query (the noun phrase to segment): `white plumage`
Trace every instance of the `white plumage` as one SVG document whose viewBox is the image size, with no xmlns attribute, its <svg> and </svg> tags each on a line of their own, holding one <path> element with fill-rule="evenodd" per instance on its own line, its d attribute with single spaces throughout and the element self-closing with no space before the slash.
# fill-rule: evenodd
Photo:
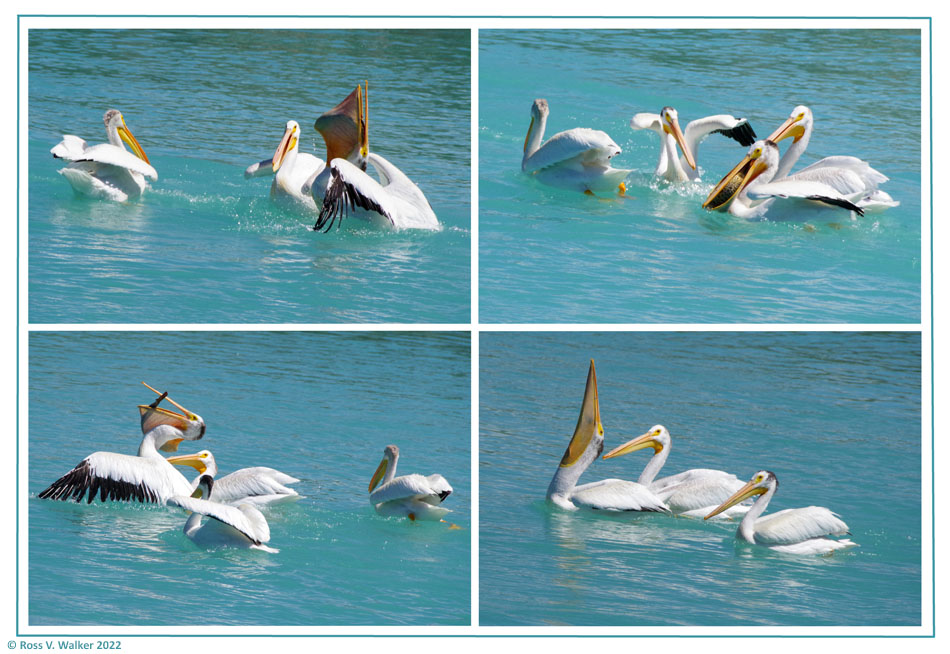
<svg viewBox="0 0 950 654">
<path fill-rule="evenodd" d="M 184 412 L 180 414 L 157 407 L 157 402 L 152 405 L 140 405 L 143 438 L 136 456 L 105 452 L 96 452 L 86 457 L 75 467 L 39 494 L 40 498 L 81 501 L 85 497 L 90 504 L 98 493 L 100 501 L 135 501 L 149 503 L 165 503 L 174 495 L 191 494 L 192 484 L 163 457 L 160 451 L 174 452 L 182 440 L 198 440 L 204 435 L 205 427 L 202 418 L 175 404 Z"/>
<path fill-rule="evenodd" d="M 779 161 L 778 146 L 768 139 L 754 142 L 745 156 L 717 185 L 703 203 L 703 207 L 712 210 L 726 211 L 740 218 L 760 218 L 776 209 L 791 210 L 793 219 L 807 217 L 809 211 L 843 208 L 862 216 L 865 210 L 858 204 L 867 195 L 865 190 L 846 195 L 826 183 L 812 179 L 794 176 L 775 179 Z"/>
<path fill-rule="evenodd" d="M 663 425 L 655 425 L 646 433 L 615 448 L 602 457 L 608 459 L 651 447 L 654 453 L 643 470 L 637 482 L 646 486 L 658 497 L 663 500 L 674 514 L 695 517 L 703 517 L 744 485 L 735 475 L 720 470 L 708 469 L 692 469 L 670 476 L 654 479 L 663 467 L 670 453 L 672 440 L 668 430 Z M 749 507 L 745 505 L 737 505 L 722 513 L 726 518 L 745 513 Z"/>
<path fill-rule="evenodd" d="M 772 471 L 761 470 L 751 480 L 706 517 L 711 518 L 733 505 L 755 495 L 760 495 L 741 521 L 737 533 L 737 538 L 749 543 L 761 545 L 776 551 L 797 554 L 824 554 L 857 545 L 849 539 L 836 539 L 831 537 L 848 535 L 848 527 L 838 515 L 823 507 L 811 506 L 803 508 L 783 510 L 761 518 L 778 486 L 778 480 Z"/>
<path fill-rule="evenodd" d="M 595 369 L 593 359 L 590 366 L 581 409 L 575 431 L 557 470 L 548 487 L 547 496 L 548 501 L 564 509 L 573 510 L 581 507 L 598 510 L 617 511 L 633 511 L 670 512 L 666 504 L 644 485 L 619 479 L 607 479 L 578 486 L 577 481 L 583 473 L 600 454 L 603 448 L 604 433 L 600 418 Z"/>
<path fill-rule="evenodd" d="M 777 143 L 789 137 L 793 137 L 793 143 L 781 158 L 774 176 L 775 181 L 786 179 L 818 182 L 831 187 L 867 212 L 880 211 L 900 204 L 878 186 L 889 180 L 886 176 L 871 167 L 867 162 L 852 156 L 832 156 L 826 157 L 793 174 L 791 170 L 808 146 L 812 134 L 814 123 L 813 113 L 808 106 L 800 105 L 793 109 L 788 119 L 769 136 L 768 140 Z"/>
<path fill-rule="evenodd" d="M 278 200 L 288 200 L 310 210 L 316 210 L 317 207 L 311 194 L 311 186 L 315 179 L 325 168 L 325 162 L 314 155 L 298 151 L 301 132 L 299 124 L 293 120 L 289 120 L 286 125 L 284 134 L 272 158 L 251 165 L 244 171 L 245 178 L 274 175 L 271 187 L 271 196 Z"/>
<path fill-rule="evenodd" d="M 156 181 L 158 177 L 156 170 L 151 166 L 144 151 L 127 126 L 121 113 L 111 108 L 105 113 L 104 118 L 109 143 L 90 146 L 82 139 L 74 135 L 64 135 L 63 140 L 50 150 L 53 156 L 72 163 L 59 171 L 66 178 L 77 193 L 103 199 L 122 201 L 138 197 L 147 186 L 146 178 Z M 132 147 L 132 152 L 126 151 L 124 143 Z"/>
<path fill-rule="evenodd" d="M 221 477 L 217 477 L 218 471 L 214 457 L 210 451 L 204 449 L 198 453 L 173 457 L 166 460 L 174 465 L 188 465 L 198 470 L 198 475 L 192 483 L 195 488 L 202 476 L 208 475 L 214 478 L 215 501 L 226 504 L 249 503 L 260 506 L 301 499 L 299 493 L 287 485 L 299 482 L 299 480 L 276 469 L 260 466 L 244 468 Z"/>
<path fill-rule="evenodd" d="M 549 111 L 547 100 L 535 99 L 531 110 L 532 118 L 525 141 L 522 164 L 522 170 L 542 182 L 553 186 L 586 192 L 610 189 L 616 190 L 631 171 L 613 168 L 610 163 L 611 159 L 621 152 L 621 148 L 603 131 L 586 128 L 576 128 L 558 133 L 542 143 Z"/>
<path fill-rule="evenodd" d="M 193 513 L 186 522 L 183 530 L 187 537 L 199 545 L 206 548 L 225 547 L 261 550 L 272 553 L 280 551 L 265 545 L 270 539 L 270 531 L 266 519 L 260 511 L 249 503 L 242 503 L 236 506 L 219 502 L 215 496 L 216 485 L 210 475 L 201 475 L 193 496 L 182 495 L 169 498 L 168 504 L 182 508 Z M 201 517 L 211 518 L 204 522 Z"/>
<path fill-rule="evenodd" d="M 400 450 L 394 445 L 388 445 L 384 451 L 384 456 L 369 483 L 369 500 L 379 515 L 407 517 L 411 520 L 440 520 L 450 511 L 440 505 L 453 490 L 445 478 L 438 474 L 423 476 L 419 474 L 413 474 L 395 477 Z"/>
<path fill-rule="evenodd" d="M 671 107 L 664 107 L 660 114 L 646 113 L 635 114 L 630 121 L 631 128 L 635 130 L 649 130 L 657 133 L 661 139 L 658 163 L 654 174 L 671 182 L 683 182 L 699 179 L 700 175 L 697 162 L 699 145 L 710 134 L 719 133 L 732 139 L 747 147 L 755 141 L 755 134 L 745 117 L 737 119 L 733 116 L 725 114 L 714 115 L 694 120 L 687 124 L 685 131 L 680 129 L 677 111 Z M 678 145 L 683 155 L 677 154 Z"/>
<path fill-rule="evenodd" d="M 376 226 L 389 227 L 397 229 L 439 229 L 440 224 L 425 195 L 402 171 L 378 154 L 368 153 L 366 160 L 376 171 L 379 181 L 348 160 L 337 158 L 330 162 L 330 181 L 323 196 L 323 205 L 313 230 L 329 230 L 335 222 L 340 223 L 345 216 L 351 215 Z"/>
</svg>

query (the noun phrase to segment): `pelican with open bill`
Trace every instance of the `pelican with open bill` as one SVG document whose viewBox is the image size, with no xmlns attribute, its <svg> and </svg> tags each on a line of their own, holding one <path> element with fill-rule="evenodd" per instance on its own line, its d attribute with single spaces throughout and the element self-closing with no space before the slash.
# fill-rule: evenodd
<svg viewBox="0 0 950 654">
<path fill-rule="evenodd" d="M 769 140 L 761 140 L 753 143 L 747 154 L 730 172 L 725 175 L 707 197 L 702 206 L 707 210 L 724 211 L 741 218 L 758 218 L 764 216 L 775 201 L 780 199 L 788 201 L 788 204 L 844 208 L 859 215 L 864 215 L 863 209 L 855 203 L 856 197 L 845 196 L 830 186 L 819 181 L 790 178 L 774 180 L 779 161 L 778 145 Z M 800 210 L 806 207 L 795 207 Z"/>
<path fill-rule="evenodd" d="M 638 483 L 617 479 L 607 479 L 577 486 L 577 481 L 592 462 L 598 458 L 603 450 L 604 430 L 600 418 L 595 366 L 591 360 L 581 409 L 574 433 L 547 490 L 547 501 L 563 509 L 574 510 L 581 508 L 608 511 L 657 512 L 670 513 L 669 507 L 645 486 Z"/>
<path fill-rule="evenodd" d="M 322 207 L 312 230 L 328 232 L 334 224 L 341 225 L 344 218 L 351 215 L 374 226 L 401 229 L 411 228 L 437 230 L 440 224 L 425 195 L 402 171 L 380 155 L 369 152 L 368 137 L 368 81 L 356 89 L 356 117 L 352 113 L 352 102 L 347 102 L 318 120 L 315 126 L 326 137 L 331 132 L 337 141 L 354 144 L 354 156 L 347 158 L 328 151 L 328 181 L 318 200 L 316 185 L 313 190 L 314 200 Z M 372 164 L 379 179 L 375 179 L 366 172 L 367 164 Z M 356 127 L 356 142 L 348 122 L 338 117 L 348 117 Z"/>
<path fill-rule="evenodd" d="M 86 457 L 72 469 L 40 493 L 39 497 L 45 499 L 82 501 L 85 496 L 90 504 L 98 494 L 100 501 L 133 501 L 164 504 L 175 495 L 190 495 L 193 490 L 192 485 L 160 452 L 175 452 L 182 440 L 200 440 L 206 431 L 203 419 L 169 398 L 165 393 L 150 405 L 139 405 L 143 435 L 137 456 L 106 452 L 96 452 Z M 166 399 L 179 409 L 180 413 L 157 406 L 162 399 Z"/>
</svg>

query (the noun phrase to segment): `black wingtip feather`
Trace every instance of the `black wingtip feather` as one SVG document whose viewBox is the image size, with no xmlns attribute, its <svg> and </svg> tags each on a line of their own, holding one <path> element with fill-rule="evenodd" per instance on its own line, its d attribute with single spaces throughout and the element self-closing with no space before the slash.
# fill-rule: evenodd
<svg viewBox="0 0 950 654">
<path fill-rule="evenodd" d="M 320 213 L 312 230 L 328 232 L 336 221 L 338 227 L 342 222 L 343 218 L 356 208 L 360 208 L 383 215 L 394 224 L 392 217 L 376 202 L 358 192 L 355 186 L 345 181 L 337 168 L 331 167 L 331 180 L 325 193 Z"/>
<path fill-rule="evenodd" d="M 756 140 L 756 135 L 751 125 L 747 119 L 743 118 L 731 129 L 715 130 L 718 132 L 736 141 L 741 145 L 745 147 L 751 146 Z"/>
<path fill-rule="evenodd" d="M 847 209 L 856 213 L 860 216 L 864 216 L 864 210 L 860 207 L 845 199 L 833 198 L 825 196 L 813 195 L 806 198 L 812 200 Z"/>
</svg>

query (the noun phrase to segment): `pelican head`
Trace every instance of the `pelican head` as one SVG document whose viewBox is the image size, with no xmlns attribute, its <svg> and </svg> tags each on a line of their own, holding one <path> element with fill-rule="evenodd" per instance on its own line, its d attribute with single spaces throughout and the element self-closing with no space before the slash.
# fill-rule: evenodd
<svg viewBox="0 0 950 654">
<path fill-rule="evenodd" d="M 210 475 L 203 474 L 199 479 L 195 489 L 191 496 L 192 498 L 209 500 L 210 499 L 214 483 L 213 477 Z"/>
<path fill-rule="evenodd" d="M 765 494 L 778 488 L 778 482 L 777 478 L 773 472 L 766 470 L 761 470 L 754 475 L 750 481 L 710 513 L 704 517 L 704 520 L 709 519 L 715 516 L 738 503 L 752 496 Z"/>
<path fill-rule="evenodd" d="M 368 153 L 368 81 L 364 85 L 359 85 L 339 104 L 316 119 L 314 127 L 323 137 L 327 150 L 327 164 L 336 158 L 346 159 L 365 170 Z"/>
<path fill-rule="evenodd" d="M 150 163 L 143 149 L 131 132 L 127 126 L 122 115 L 118 110 L 112 109 L 105 112 L 103 119 L 107 132 L 110 143 L 118 147 L 122 147 L 123 142 L 129 146 L 134 154 L 147 163 Z"/>
<path fill-rule="evenodd" d="M 813 122 L 813 116 L 811 111 L 807 106 L 799 105 L 794 108 L 786 121 L 768 137 L 768 140 L 777 143 L 786 138 L 793 137 L 796 143 L 807 134 Z"/>
<path fill-rule="evenodd" d="M 696 168 L 696 163 L 693 155 L 689 148 L 685 142 L 685 137 L 680 127 L 678 120 L 678 113 L 673 107 L 667 106 L 662 109 L 660 114 L 661 118 L 662 128 L 665 133 L 673 136 L 688 164 L 694 171 Z"/>
<path fill-rule="evenodd" d="M 603 455 L 602 459 L 607 459 L 627 454 L 639 450 L 647 448 L 653 448 L 655 454 L 659 453 L 670 446 L 671 438 L 667 429 L 662 425 L 656 425 L 647 432 L 642 435 L 635 438 Z"/>
<path fill-rule="evenodd" d="M 535 126 L 535 122 L 541 123 L 546 120 L 549 113 L 549 107 L 546 99 L 540 98 L 534 100 L 531 109 L 531 121 L 527 133 L 523 150 L 527 154 L 528 145 Z"/>
<path fill-rule="evenodd" d="M 752 144 L 747 154 L 717 185 L 707 197 L 702 206 L 709 210 L 724 210 L 732 200 L 736 198 L 751 182 L 770 169 L 774 172 L 776 166 L 778 162 L 778 148 L 775 143 L 769 140 L 759 140 Z"/>
<path fill-rule="evenodd" d="M 203 450 L 194 454 L 176 456 L 165 459 L 174 465 L 190 466 L 197 470 L 201 475 L 215 475 L 217 471 L 215 460 L 211 452 L 207 450 Z"/>
<path fill-rule="evenodd" d="M 160 425 L 168 425 L 178 430 L 182 435 L 178 438 L 170 440 L 159 448 L 165 452 L 177 451 L 178 444 L 183 440 L 200 440 L 205 434 L 205 423 L 200 416 L 188 410 L 167 396 L 167 393 L 161 393 L 143 382 L 145 386 L 160 396 L 156 401 L 149 405 L 139 405 L 143 435 L 147 434 Z M 165 398 L 182 412 L 180 413 L 157 406 Z"/>
<path fill-rule="evenodd" d="M 399 448 L 395 445 L 388 445 L 384 450 L 384 455 L 382 460 L 373 475 L 369 484 L 368 491 L 372 492 L 377 485 L 387 476 L 387 472 L 391 471 L 391 476 L 395 474 L 395 469 L 399 454 Z"/>
<path fill-rule="evenodd" d="M 284 134 L 278 146 L 272 159 L 272 168 L 275 173 L 279 170 L 286 156 L 297 149 L 301 130 L 299 124 L 293 120 L 289 120 L 286 125 Z"/>
<path fill-rule="evenodd" d="M 602 450 L 603 446 L 604 429 L 600 419 L 598 394 L 594 361 L 591 361 L 581 409 L 575 431 L 559 465 L 563 468 L 575 465 L 592 444 L 597 441 L 598 449 L 594 457 L 598 456 Z"/>
</svg>

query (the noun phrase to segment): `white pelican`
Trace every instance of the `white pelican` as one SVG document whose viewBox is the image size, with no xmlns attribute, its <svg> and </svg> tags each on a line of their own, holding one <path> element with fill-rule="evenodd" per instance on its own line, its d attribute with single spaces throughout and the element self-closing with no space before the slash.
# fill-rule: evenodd
<svg viewBox="0 0 950 654">
<path fill-rule="evenodd" d="M 587 468 L 603 451 L 604 432 L 600 418 L 594 362 L 591 360 L 582 406 L 575 431 L 547 491 L 547 500 L 563 509 L 574 510 L 580 507 L 600 510 L 670 512 L 666 504 L 644 485 L 619 479 L 608 479 L 577 486 L 576 482 Z"/>
<path fill-rule="evenodd" d="M 668 106 L 663 108 L 660 114 L 644 113 L 635 114 L 630 121 L 630 127 L 635 130 L 648 129 L 657 133 L 661 140 L 659 160 L 654 174 L 671 182 L 683 182 L 699 179 L 700 175 L 696 163 L 700 143 L 710 134 L 720 133 L 748 148 L 755 140 L 755 134 L 747 119 L 724 114 L 709 116 L 691 121 L 686 125 L 685 132 L 679 127 L 677 110 Z M 682 153 L 682 158 L 677 153 L 677 145 Z"/>
<path fill-rule="evenodd" d="M 301 131 L 299 124 L 293 120 L 288 120 L 283 136 L 272 158 L 249 166 L 245 171 L 245 178 L 267 175 L 275 175 L 271 187 L 271 196 L 278 199 L 287 198 L 303 205 L 308 209 L 313 210 L 317 208 L 311 193 L 311 183 L 325 168 L 325 162 L 314 155 L 298 151 Z"/>
<path fill-rule="evenodd" d="M 775 180 L 787 178 L 820 182 L 833 188 L 843 195 L 855 198 L 855 203 L 865 211 L 878 211 L 900 205 L 889 194 L 879 189 L 879 185 L 889 181 L 887 177 L 871 167 L 867 162 L 852 156 L 834 156 L 826 157 L 793 174 L 789 172 L 808 146 L 814 123 L 812 111 L 807 106 L 799 105 L 793 109 L 788 119 L 767 139 L 776 143 L 793 136 L 793 143 L 781 158 L 775 174 Z"/>
<path fill-rule="evenodd" d="M 150 164 L 144 151 L 127 126 L 121 113 L 113 108 L 105 112 L 104 119 L 109 143 L 90 146 L 82 139 L 73 135 L 64 135 L 63 140 L 50 150 L 53 156 L 71 162 L 68 166 L 59 171 L 69 182 L 76 192 L 93 197 L 122 202 L 140 196 L 147 184 L 146 178 L 156 181 L 158 177 L 156 171 Z M 123 142 L 129 145 L 133 153 L 126 151 Z"/>
<path fill-rule="evenodd" d="M 638 483 L 646 486 L 665 502 L 674 514 L 702 518 L 744 485 L 735 475 L 720 470 L 708 469 L 692 469 L 671 476 L 655 479 L 667 460 L 671 449 L 671 436 L 663 425 L 655 425 L 646 433 L 612 450 L 601 458 L 608 459 L 647 448 L 653 448 L 654 452 L 638 479 Z M 727 517 L 743 514 L 750 508 L 746 505 L 736 505 L 721 514 Z"/>
<path fill-rule="evenodd" d="M 623 150 L 604 132 L 587 128 L 575 128 L 556 134 L 542 144 L 549 110 L 546 99 L 535 99 L 531 109 L 531 121 L 525 140 L 522 164 L 522 170 L 545 184 L 584 192 L 591 195 L 596 190 L 618 189 L 622 195 L 625 191 L 624 180 L 631 171 L 611 167 L 610 160 Z"/>
<path fill-rule="evenodd" d="M 325 161 L 313 155 L 299 152 L 300 126 L 293 120 L 287 122 L 284 135 L 273 157 L 251 165 L 244 171 L 245 178 L 276 175 L 271 187 L 271 195 L 275 198 L 289 198 L 306 208 L 315 211 L 322 205 L 323 197 L 331 176 Z M 315 129 L 322 135 L 327 151 L 327 161 L 340 157 L 365 167 L 366 152 L 360 153 L 364 129 L 362 113 L 362 92 L 359 86 L 337 106 L 321 115 L 314 123 Z"/>
<path fill-rule="evenodd" d="M 830 536 L 849 535 L 848 527 L 838 515 L 823 507 L 811 506 L 803 508 L 782 510 L 765 517 L 760 517 L 768 505 L 778 486 L 778 480 L 772 471 L 762 470 L 732 496 L 703 519 L 708 519 L 751 496 L 760 495 L 741 521 L 736 536 L 746 542 L 761 545 L 776 551 L 797 554 L 823 554 L 857 545 L 849 539 L 834 539 Z"/>
<path fill-rule="evenodd" d="M 262 550 L 271 553 L 276 553 L 280 551 L 265 545 L 270 539 L 269 526 L 263 514 L 255 507 L 248 503 L 242 503 L 236 506 L 219 502 L 216 493 L 217 485 L 210 475 L 200 475 L 194 494 L 187 496 L 176 496 L 169 499 L 168 504 L 182 508 L 193 513 L 186 522 L 183 530 L 187 537 L 200 546 L 208 548 L 225 547 Z M 202 522 L 203 517 L 212 518 Z"/>
<path fill-rule="evenodd" d="M 178 413 L 156 406 L 164 396 L 151 405 L 139 405 L 144 435 L 136 456 L 105 452 L 96 452 L 86 457 L 75 467 L 39 494 L 40 498 L 81 501 L 85 495 L 89 504 L 99 494 L 100 501 L 115 500 L 163 503 L 175 495 L 191 495 L 192 485 L 159 451 L 174 452 L 182 440 L 197 440 L 203 437 L 206 428 L 203 419 L 168 398 L 182 413 Z"/>
<path fill-rule="evenodd" d="M 368 135 L 368 84 L 366 89 L 357 88 L 357 118 L 353 121 L 358 127 L 358 147 L 353 147 L 349 157 L 334 155 L 328 150 L 329 171 L 325 181 L 316 179 L 311 190 L 315 201 L 322 206 L 313 229 L 328 231 L 336 223 L 341 224 L 344 217 L 351 214 L 376 226 L 400 229 L 423 229 L 436 230 L 440 228 L 439 221 L 422 191 L 399 169 L 380 155 L 369 152 Z M 351 143 L 346 134 L 350 131 L 348 122 L 337 119 L 321 126 L 319 120 L 315 127 L 323 133 L 333 133 L 342 143 Z M 372 164 L 380 181 L 375 179 L 366 172 L 367 164 Z M 345 110 L 341 115 L 348 115 Z"/>
<path fill-rule="evenodd" d="M 438 474 L 423 476 L 419 474 L 413 474 L 395 477 L 400 450 L 394 445 L 388 445 L 384 450 L 384 456 L 369 482 L 369 500 L 379 515 L 407 517 L 411 520 L 440 520 L 451 511 L 439 506 L 453 490 L 445 478 Z"/>
<path fill-rule="evenodd" d="M 821 207 L 840 207 L 861 215 L 865 212 L 857 203 L 862 196 L 862 192 L 846 196 L 825 183 L 808 179 L 799 179 L 795 176 L 774 180 L 779 160 L 778 147 L 773 141 L 761 140 L 754 143 L 746 156 L 722 179 L 708 196 L 702 205 L 705 209 L 724 211 L 741 218 L 759 218 L 765 215 L 776 201 L 782 199 L 782 208 L 793 208 L 799 216 L 804 211 Z"/>
<path fill-rule="evenodd" d="M 299 482 L 299 480 L 275 469 L 267 467 L 251 467 L 238 470 L 220 478 L 216 478 L 214 482 L 215 501 L 227 504 L 252 503 L 259 506 L 300 499 L 298 492 L 286 485 Z M 215 459 L 210 451 L 203 450 L 194 454 L 170 457 L 166 460 L 174 465 L 185 465 L 193 467 L 199 472 L 193 483 L 195 487 L 203 476 L 217 477 L 217 469 Z"/>
</svg>

